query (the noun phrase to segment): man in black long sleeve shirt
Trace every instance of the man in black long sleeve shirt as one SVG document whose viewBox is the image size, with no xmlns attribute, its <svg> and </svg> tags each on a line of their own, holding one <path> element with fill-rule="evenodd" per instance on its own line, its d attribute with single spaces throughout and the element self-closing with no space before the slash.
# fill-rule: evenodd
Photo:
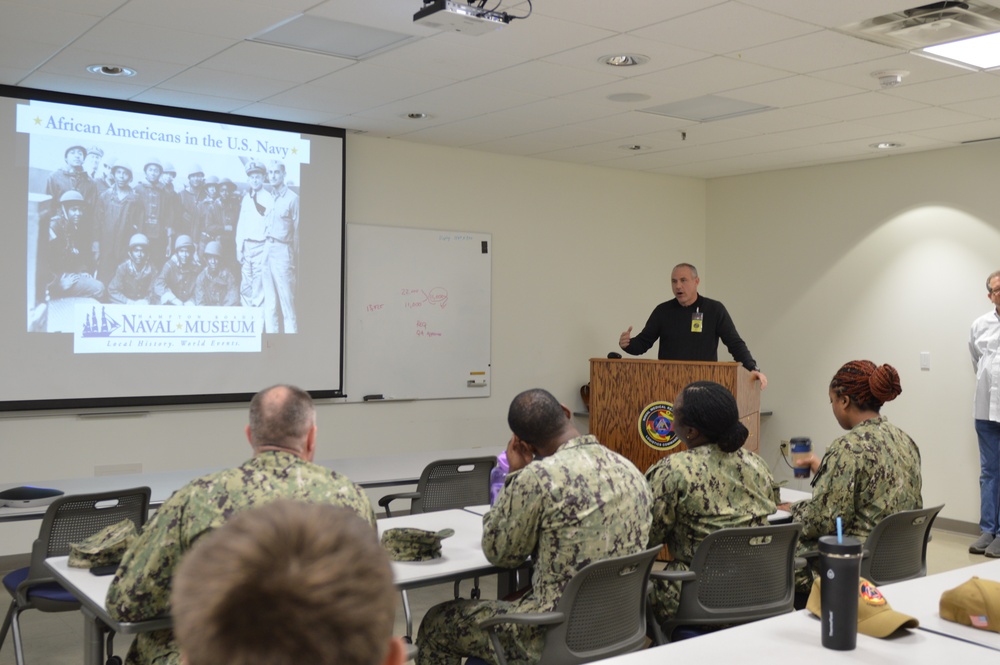
<svg viewBox="0 0 1000 665">
<path fill-rule="evenodd" d="M 718 361 L 717 349 L 720 338 L 736 361 L 741 363 L 761 385 L 762 390 L 767 384 L 767 378 L 759 369 L 746 344 L 740 336 L 727 310 L 721 302 L 700 296 L 697 291 L 699 280 L 696 268 L 690 264 L 679 264 L 672 270 L 671 283 L 675 299 L 660 304 L 654 309 L 642 331 L 635 338 L 631 337 L 632 326 L 621 334 L 619 344 L 624 351 L 632 355 L 640 355 L 646 352 L 655 341 L 659 340 L 658 358 L 662 360 Z"/>
</svg>

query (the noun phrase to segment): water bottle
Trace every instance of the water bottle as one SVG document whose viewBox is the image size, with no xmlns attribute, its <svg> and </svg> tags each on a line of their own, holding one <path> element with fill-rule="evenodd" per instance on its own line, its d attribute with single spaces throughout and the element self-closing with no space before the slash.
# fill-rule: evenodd
<svg viewBox="0 0 1000 665">
<path fill-rule="evenodd" d="M 509 465 L 505 450 L 497 458 L 497 463 L 490 472 L 490 505 L 494 504 L 497 496 L 503 487 L 506 477 L 509 472 Z"/>
<path fill-rule="evenodd" d="M 799 460 L 808 458 L 812 450 L 811 439 L 807 437 L 793 437 L 790 442 L 793 464 Z M 795 466 L 793 472 L 795 478 L 809 478 L 811 470 L 808 466 L 801 467 Z"/>
<path fill-rule="evenodd" d="M 852 537 L 824 536 L 819 539 L 820 580 L 821 607 L 822 646 L 834 650 L 852 650 L 856 648 L 860 575 L 860 567 L 862 556 L 862 542 Z"/>
</svg>

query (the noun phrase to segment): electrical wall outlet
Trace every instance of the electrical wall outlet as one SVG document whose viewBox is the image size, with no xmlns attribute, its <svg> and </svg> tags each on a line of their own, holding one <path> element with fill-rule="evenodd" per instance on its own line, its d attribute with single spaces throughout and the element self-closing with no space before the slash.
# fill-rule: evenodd
<svg viewBox="0 0 1000 665">
<path fill-rule="evenodd" d="M 779 446 L 780 446 L 780 450 L 783 455 L 787 456 L 788 454 L 789 440 L 781 440 Z"/>
</svg>

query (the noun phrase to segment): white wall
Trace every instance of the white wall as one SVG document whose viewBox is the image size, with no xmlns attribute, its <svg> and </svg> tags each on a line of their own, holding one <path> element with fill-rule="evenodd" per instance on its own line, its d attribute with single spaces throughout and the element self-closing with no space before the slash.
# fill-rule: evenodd
<svg viewBox="0 0 1000 665">
<path fill-rule="evenodd" d="M 347 147 L 347 222 L 489 232 L 493 234 L 492 391 L 491 398 L 372 404 L 328 404 L 319 406 L 319 458 L 333 458 L 385 454 L 405 450 L 484 446 L 492 452 L 500 450 L 507 442 L 506 412 L 510 399 L 520 390 L 541 385 L 575 408 L 580 408 L 578 388 L 589 380 L 589 359 L 616 349 L 618 335 L 629 323 L 640 327 L 654 304 L 669 297 L 669 267 L 680 261 L 702 262 L 705 257 L 705 182 L 698 180 L 594 168 L 349 135 Z M 155 412 L 142 416 L 86 418 L 76 416 L 0 417 L 0 484 L 94 475 L 94 466 L 137 463 L 146 471 L 238 464 L 250 454 L 242 433 L 246 405 L 232 407 Z M 28 551 L 39 522 L 0 525 L 0 555 Z"/>
<path fill-rule="evenodd" d="M 978 451 L 972 416 L 973 375 L 967 345 L 970 322 L 991 307 L 986 297 L 985 277 L 1000 266 L 1000 211 L 997 204 L 996 165 L 1000 159 L 1000 141 L 933 152 L 716 180 L 708 183 L 708 268 L 715 294 L 724 300 L 771 382 L 761 404 L 775 414 L 762 422 L 762 453 L 778 473 L 791 477 L 781 466 L 777 441 L 798 435 L 811 436 L 820 453 L 840 431 L 830 411 L 827 389 L 834 372 L 846 361 L 863 358 L 897 367 L 904 393 L 881 412 L 915 438 L 922 454 L 925 505 L 947 504 L 941 516 L 978 523 Z M 931 353 L 931 370 L 920 370 L 919 353 Z"/>
</svg>

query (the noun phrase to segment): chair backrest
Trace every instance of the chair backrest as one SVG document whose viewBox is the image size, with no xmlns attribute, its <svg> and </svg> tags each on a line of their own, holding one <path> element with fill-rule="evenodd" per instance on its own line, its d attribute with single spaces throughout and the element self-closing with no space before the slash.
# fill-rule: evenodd
<svg viewBox="0 0 1000 665">
<path fill-rule="evenodd" d="M 490 472 L 496 464 L 496 457 L 475 457 L 477 458 L 449 459 L 432 462 L 423 470 L 416 489 L 420 496 L 412 501 L 410 513 L 424 513 L 490 503 Z"/>
<path fill-rule="evenodd" d="M 899 512 L 883 519 L 869 535 L 865 543 L 865 555 L 861 564 L 861 575 L 876 585 L 881 585 L 926 576 L 926 553 L 931 527 L 937 515 L 943 508 L 943 504 L 935 507 Z"/>
<path fill-rule="evenodd" d="M 658 546 L 643 552 L 591 563 L 578 572 L 567 585 L 555 611 L 565 615 L 566 620 L 547 631 L 544 648 L 540 662 L 546 665 L 576 665 L 638 650 L 645 645 L 646 622 L 645 615 L 647 587 L 651 568 L 662 547 Z"/>
<path fill-rule="evenodd" d="M 68 555 L 71 544 L 79 542 L 106 527 L 127 519 L 131 519 L 140 530 L 147 519 L 151 490 L 147 487 L 136 488 L 89 494 L 67 495 L 57 498 L 47 509 L 41 525 L 38 539 L 33 544 L 30 578 L 46 576 L 43 564 L 45 558 Z"/>
<path fill-rule="evenodd" d="M 675 628 L 682 625 L 711 625 L 744 623 L 792 611 L 794 607 L 794 584 L 795 552 L 802 527 L 800 523 L 778 525 L 722 529 L 711 534 L 702 541 L 695 553 L 690 568 L 695 574 L 694 579 L 682 582 L 680 602 L 676 615 L 661 627 L 667 640 Z"/>
</svg>

